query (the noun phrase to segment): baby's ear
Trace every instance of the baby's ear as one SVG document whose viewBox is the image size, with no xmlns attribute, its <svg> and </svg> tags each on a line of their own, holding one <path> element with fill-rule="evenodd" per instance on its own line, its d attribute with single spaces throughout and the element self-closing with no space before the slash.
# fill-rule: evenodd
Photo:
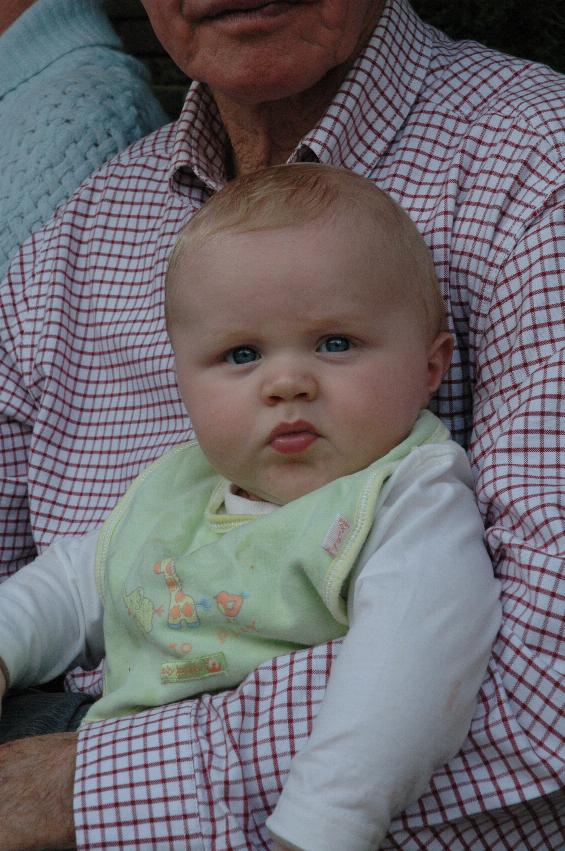
<svg viewBox="0 0 565 851">
<path fill-rule="evenodd" d="M 435 337 L 428 350 L 428 388 L 430 395 L 436 391 L 449 367 L 454 347 L 452 335 L 448 332 L 441 332 Z"/>
</svg>

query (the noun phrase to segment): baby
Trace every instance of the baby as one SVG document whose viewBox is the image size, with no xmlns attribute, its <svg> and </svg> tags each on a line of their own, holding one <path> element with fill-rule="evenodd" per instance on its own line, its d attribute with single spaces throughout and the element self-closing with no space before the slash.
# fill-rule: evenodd
<svg viewBox="0 0 565 851">
<path fill-rule="evenodd" d="M 305 822 L 290 829 L 279 806 L 268 823 L 273 834 L 305 848 L 316 848 L 307 821 L 321 799 L 331 813 L 334 799 L 352 799 L 348 830 L 363 836 L 366 810 L 382 808 L 382 825 L 423 791 L 434 768 L 458 749 L 465 735 L 498 624 L 498 590 L 485 549 L 466 456 L 426 406 L 448 368 L 452 349 L 430 253 L 408 216 L 387 195 L 359 176 L 327 166 L 307 164 L 275 167 L 236 180 L 210 200 L 183 229 L 172 252 L 166 282 L 166 319 L 181 394 L 198 440 L 172 449 L 137 478 L 100 530 L 80 539 L 62 539 L 0 589 L 0 655 L 10 686 L 44 682 L 76 662 L 94 664 L 106 653 L 104 694 L 85 717 L 87 723 L 235 685 L 260 664 L 276 655 L 346 636 L 308 747 L 295 760 L 287 789 L 290 796 L 294 770 L 311 777 L 313 801 L 304 801 Z M 484 625 L 476 647 L 460 646 L 456 621 L 467 616 Z M 446 705 L 458 722 L 433 742 L 425 720 L 440 717 Z M 393 725 L 417 692 L 413 729 L 396 741 Z M 318 754 L 332 749 L 336 777 L 318 767 Z M 383 757 L 381 737 L 395 741 L 395 758 Z"/>
</svg>

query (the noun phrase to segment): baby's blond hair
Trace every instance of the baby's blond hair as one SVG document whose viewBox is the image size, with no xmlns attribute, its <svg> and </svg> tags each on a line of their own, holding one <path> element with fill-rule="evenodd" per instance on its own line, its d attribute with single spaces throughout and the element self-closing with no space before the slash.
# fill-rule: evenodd
<svg viewBox="0 0 565 851">
<path fill-rule="evenodd" d="M 435 336 L 444 326 L 444 309 L 431 254 L 418 230 L 408 215 L 390 196 L 367 179 L 347 170 L 321 164 L 298 163 L 269 167 L 237 178 L 206 202 L 181 231 L 170 255 L 166 281 L 166 303 L 167 321 L 170 326 L 172 286 L 182 257 L 188 248 L 194 251 L 223 233 L 247 233 L 296 227 L 319 221 L 337 221 L 345 216 L 348 221 L 356 216 L 387 234 L 389 246 L 401 274 L 399 280 L 401 295 L 416 296 L 423 308 L 431 336 Z"/>
</svg>

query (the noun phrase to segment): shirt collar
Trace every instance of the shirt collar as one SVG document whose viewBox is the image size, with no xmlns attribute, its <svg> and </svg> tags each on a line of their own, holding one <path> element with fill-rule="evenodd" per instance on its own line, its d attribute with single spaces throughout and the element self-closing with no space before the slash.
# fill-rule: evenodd
<svg viewBox="0 0 565 851">
<path fill-rule="evenodd" d="M 180 116 L 176 124 L 173 146 L 170 176 L 173 188 L 183 193 L 183 186 L 192 184 L 191 173 L 216 192 L 221 189 L 227 179 L 225 164 L 228 139 L 213 97 L 206 86 L 198 82 L 193 82 L 190 87 Z"/>
<path fill-rule="evenodd" d="M 79 48 L 102 45 L 116 49 L 121 49 L 121 42 L 102 9 L 102 0 L 37 0 L 0 36 L 0 98 L 41 72 L 63 56 Z"/>
<path fill-rule="evenodd" d="M 408 116 L 425 79 L 430 59 L 430 38 L 428 30 L 412 10 L 407 0 L 387 0 L 383 12 L 370 40 L 343 82 L 330 107 L 317 126 L 300 141 L 288 162 L 312 160 L 347 168 L 369 176 L 379 158 L 384 154 Z M 214 191 L 220 190 L 227 180 L 225 168 L 227 137 L 214 101 L 207 87 L 195 82 L 190 88 L 180 117 L 176 126 L 170 177 L 176 190 L 182 192 L 182 186 L 192 182 L 191 173 Z"/>
<path fill-rule="evenodd" d="M 281 506 L 270 502 L 256 499 L 252 500 L 239 494 L 236 486 L 230 482 L 226 482 L 224 490 L 224 503 L 225 513 L 229 515 L 248 516 L 260 516 L 272 513 Z"/>
<path fill-rule="evenodd" d="M 430 59 L 431 42 L 429 32 L 405 0 L 388 0 L 372 37 L 348 74 L 324 117 L 314 129 L 304 137 L 294 153 L 295 160 L 304 159 L 304 149 L 309 150 L 320 162 L 353 170 L 366 176 L 371 174 L 378 160 L 383 156 L 410 113 L 426 77 Z"/>
</svg>

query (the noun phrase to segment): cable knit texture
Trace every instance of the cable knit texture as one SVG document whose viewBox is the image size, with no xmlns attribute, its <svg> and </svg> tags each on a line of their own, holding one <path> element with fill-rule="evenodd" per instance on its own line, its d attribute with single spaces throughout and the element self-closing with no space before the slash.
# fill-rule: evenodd
<svg viewBox="0 0 565 851">
<path fill-rule="evenodd" d="M 123 53 L 121 42 L 106 16 L 101 0 L 37 0 L 0 38 L 0 278 L 21 243 L 47 220 L 59 204 L 66 200 L 87 176 L 131 143 L 166 122 L 167 118 L 150 89 L 147 71 L 140 62 Z"/>
</svg>

